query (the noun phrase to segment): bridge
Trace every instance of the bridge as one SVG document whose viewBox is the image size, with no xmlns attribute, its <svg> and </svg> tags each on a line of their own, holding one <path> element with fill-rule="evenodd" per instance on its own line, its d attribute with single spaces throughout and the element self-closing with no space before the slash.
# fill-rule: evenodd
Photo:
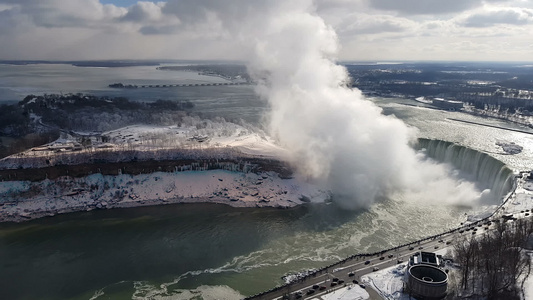
<svg viewBox="0 0 533 300">
<path fill-rule="evenodd" d="M 127 89 L 150 88 L 167 88 L 190 87 L 197 87 L 220 86 L 228 86 L 245 85 L 249 85 L 253 83 L 247 82 L 228 82 L 224 83 L 201 83 L 179 84 L 144 84 L 136 85 L 117 83 L 107 85 L 112 88 Z"/>
</svg>

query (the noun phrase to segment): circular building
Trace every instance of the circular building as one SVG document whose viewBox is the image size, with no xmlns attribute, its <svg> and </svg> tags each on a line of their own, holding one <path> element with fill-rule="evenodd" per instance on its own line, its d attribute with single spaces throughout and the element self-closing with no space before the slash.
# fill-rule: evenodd
<svg viewBox="0 0 533 300">
<path fill-rule="evenodd" d="M 419 264 L 420 265 L 415 265 L 409 268 L 408 275 L 407 287 L 409 294 L 418 299 L 440 299 L 446 296 L 448 281 L 448 275 L 440 269 L 431 265 Z"/>
</svg>

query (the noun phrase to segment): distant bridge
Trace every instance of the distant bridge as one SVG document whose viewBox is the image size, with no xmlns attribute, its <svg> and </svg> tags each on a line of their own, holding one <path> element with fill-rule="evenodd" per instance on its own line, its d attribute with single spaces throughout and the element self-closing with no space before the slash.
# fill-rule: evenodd
<svg viewBox="0 0 533 300">
<path fill-rule="evenodd" d="M 152 84 L 130 85 L 125 85 L 121 83 L 111 84 L 110 83 L 109 87 L 114 88 L 126 89 L 149 88 L 165 88 L 188 87 L 196 87 L 219 86 L 225 86 L 246 85 L 253 84 L 249 82 L 228 82 L 226 83 L 202 83 L 180 84 Z"/>
</svg>

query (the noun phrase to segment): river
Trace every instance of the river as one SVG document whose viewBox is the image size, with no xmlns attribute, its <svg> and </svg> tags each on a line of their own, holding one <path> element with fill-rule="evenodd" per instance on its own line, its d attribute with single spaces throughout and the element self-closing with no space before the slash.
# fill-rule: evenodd
<svg viewBox="0 0 533 300">
<path fill-rule="evenodd" d="M 442 205 L 434 199 L 412 199 L 409 194 L 398 193 L 389 199 L 380 199 L 367 210 L 353 211 L 342 210 L 333 204 L 309 205 L 282 210 L 273 208 L 245 209 L 209 204 L 175 205 L 114 210 L 105 210 L 61 215 L 20 224 L 0 224 L 0 299 L 189 299 L 194 297 L 235 299 L 265 290 L 282 283 L 281 276 L 287 273 L 325 265 L 352 254 L 379 250 L 438 233 L 459 224 L 474 210 L 468 205 Z M 418 130 L 419 137 L 451 141 L 495 157 L 516 171 L 529 169 L 533 148 L 533 135 L 453 121 L 452 118 L 510 128 L 519 127 L 502 121 L 479 118 L 458 112 L 450 112 L 414 106 L 418 103 L 411 100 L 374 98 L 374 102 L 388 114 L 393 114 Z M 9 90 L 15 98 L 25 93 L 80 91 L 101 94 L 121 92 L 108 89 L 106 85 L 113 82 L 134 83 L 126 80 L 133 76 L 140 81 L 146 76 L 159 83 L 160 72 L 144 67 L 108 69 L 104 68 L 79 68 L 62 65 L 46 66 L 45 75 L 35 75 L 37 84 L 27 81 L 15 83 L 6 79 L 23 72 L 13 71 L 17 66 L 0 66 L 0 89 Z M 149 101 L 162 97 L 179 100 L 187 99 L 196 104 L 195 109 L 209 115 L 219 115 L 230 119 L 244 116 L 247 121 L 259 122 L 266 105 L 253 94 L 253 86 L 199 87 L 188 90 L 168 89 L 147 94 L 136 95 L 135 99 Z M 523 152 L 513 155 L 506 154 L 496 142 L 515 143 L 523 147 Z M 47 77 L 55 72 L 59 79 L 70 76 L 81 86 L 60 83 Z M 196 80 L 199 74 L 179 74 L 182 81 Z M 201 76 L 207 83 L 222 78 Z M 7 77 L 5 68 L 14 73 Z M 40 73 L 39 66 L 30 66 Z M 10 101 L 6 95 L 1 101 Z"/>
</svg>

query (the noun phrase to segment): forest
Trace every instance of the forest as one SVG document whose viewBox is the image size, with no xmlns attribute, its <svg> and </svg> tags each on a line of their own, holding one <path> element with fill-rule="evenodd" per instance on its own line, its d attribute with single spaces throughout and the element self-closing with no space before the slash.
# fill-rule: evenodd
<svg viewBox="0 0 533 300">
<path fill-rule="evenodd" d="M 533 222 L 531 218 L 527 219 L 501 218 L 495 222 L 495 228 L 477 237 L 474 233 L 468 238 L 464 238 L 456 242 L 454 246 L 455 260 L 460 265 L 459 276 L 460 287 L 458 292 L 461 297 L 473 297 L 477 296 L 486 299 L 521 299 L 521 295 L 526 278 L 531 272 L 531 259 L 528 255 L 526 249 L 531 246 L 533 234 Z"/>
<path fill-rule="evenodd" d="M 142 102 L 132 101 L 123 97 L 100 97 L 78 93 L 76 94 L 62 94 L 28 95 L 21 101 L 15 104 L 7 104 L 0 106 L 0 138 L 0 154 L 0 158 L 40 145 L 50 142 L 58 138 L 61 132 L 68 133 L 75 131 L 101 132 L 139 123 L 161 125 L 178 124 L 194 105 L 188 101 L 181 101 L 159 100 L 152 102 Z"/>
</svg>

